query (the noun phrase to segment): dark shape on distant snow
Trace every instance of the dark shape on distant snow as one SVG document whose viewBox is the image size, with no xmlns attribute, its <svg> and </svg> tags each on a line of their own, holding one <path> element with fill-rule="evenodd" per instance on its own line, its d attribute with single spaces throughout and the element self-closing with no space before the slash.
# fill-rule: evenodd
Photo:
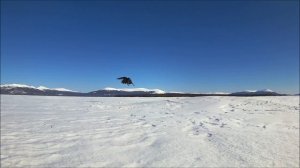
<svg viewBox="0 0 300 168">
<path fill-rule="evenodd" d="M 120 77 L 116 79 L 122 80 L 121 83 L 124 84 L 130 85 L 131 83 L 134 87 L 135 86 L 132 81 L 129 77 Z"/>
</svg>

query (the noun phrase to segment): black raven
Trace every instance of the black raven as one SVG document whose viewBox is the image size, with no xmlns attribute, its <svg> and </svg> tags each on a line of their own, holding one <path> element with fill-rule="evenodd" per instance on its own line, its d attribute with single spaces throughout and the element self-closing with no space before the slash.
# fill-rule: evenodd
<svg viewBox="0 0 300 168">
<path fill-rule="evenodd" d="M 124 84 L 130 85 L 131 83 L 134 87 L 135 86 L 132 81 L 129 77 L 120 77 L 116 79 L 122 80 L 121 83 Z"/>
</svg>

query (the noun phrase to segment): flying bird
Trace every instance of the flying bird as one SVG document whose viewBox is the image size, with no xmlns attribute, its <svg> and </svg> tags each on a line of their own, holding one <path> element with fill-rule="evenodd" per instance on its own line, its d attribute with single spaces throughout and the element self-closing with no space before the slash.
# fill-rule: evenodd
<svg viewBox="0 0 300 168">
<path fill-rule="evenodd" d="M 123 84 L 127 84 L 129 86 L 131 83 L 134 87 L 135 86 L 132 81 L 129 77 L 120 77 L 116 79 L 122 80 L 121 83 Z"/>
</svg>

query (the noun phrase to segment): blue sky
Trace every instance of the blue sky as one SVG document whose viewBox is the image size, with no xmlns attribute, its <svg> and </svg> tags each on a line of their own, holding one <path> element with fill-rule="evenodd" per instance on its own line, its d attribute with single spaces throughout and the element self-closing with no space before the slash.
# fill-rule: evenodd
<svg viewBox="0 0 300 168">
<path fill-rule="evenodd" d="M 209 92 L 220 91 L 229 92 L 250 89 L 263 89 L 268 88 L 279 92 L 290 93 L 299 93 L 299 1 L 126 1 L 22 1 L 5 1 L 1 2 L 1 83 L 20 83 L 38 86 L 43 85 L 49 87 L 63 87 L 80 91 L 91 91 L 106 87 L 127 87 L 119 83 L 116 78 L 120 76 L 131 76 L 136 87 L 155 88 L 170 91 Z"/>
</svg>

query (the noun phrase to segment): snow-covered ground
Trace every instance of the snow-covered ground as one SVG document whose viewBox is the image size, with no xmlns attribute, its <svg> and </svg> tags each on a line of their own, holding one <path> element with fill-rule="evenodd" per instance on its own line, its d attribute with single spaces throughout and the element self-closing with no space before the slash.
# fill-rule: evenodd
<svg viewBox="0 0 300 168">
<path fill-rule="evenodd" d="M 250 167 L 299 167 L 299 96 L 281 97 L 205 97 L 183 98 L 105 98 L 99 97 L 95 98 L 67 97 L 13 96 L 1 95 L 1 167 L 25 167 L 29 166 L 46 167 L 118 167 L 122 166 L 131 167 L 199 167 L 203 166 L 224 167 L 245 166 Z"/>
</svg>

